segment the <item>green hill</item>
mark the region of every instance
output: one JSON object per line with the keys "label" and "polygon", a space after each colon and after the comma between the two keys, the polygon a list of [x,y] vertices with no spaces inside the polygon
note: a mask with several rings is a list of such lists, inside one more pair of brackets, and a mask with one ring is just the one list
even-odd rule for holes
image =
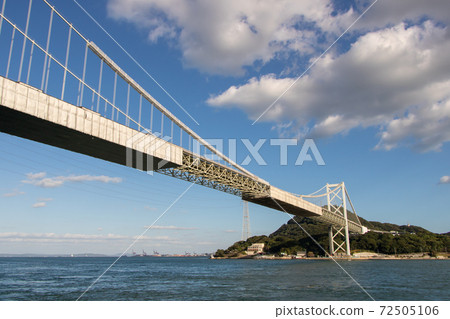
{"label": "green hill", "polygon": [[[376,252],[386,254],[398,254],[428,252],[434,254],[437,252],[446,252],[450,251],[450,237],[448,234],[436,234],[418,226],[406,225],[401,226],[393,224],[370,221],[359,218],[362,224],[370,229],[392,233],[370,232],[363,234],[352,234],[350,240],[351,251],[359,250]],[[299,251],[305,251],[314,253],[314,255],[325,256],[325,253],[314,241],[317,241],[327,252],[329,249],[329,243],[328,232],[329,226],[323,223],[309,218],[295,217],[295,221],[292,219],[268,236],[263,235],[250,237],[247,241],[240,241],[235,243],[225,250],[219,249],[215,254],[216,257],[233,257],[237,256],[244,251],[253,243],[265,243],[265,252],[271,254],[279,255],[284,254],[294,254]],[[315,239],[313,240],[306,234],[308,233]]]}

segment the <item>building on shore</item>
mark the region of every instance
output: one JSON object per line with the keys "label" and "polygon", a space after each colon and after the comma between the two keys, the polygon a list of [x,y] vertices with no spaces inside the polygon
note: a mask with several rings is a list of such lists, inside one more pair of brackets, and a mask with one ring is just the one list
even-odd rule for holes
{"label": "building on shore", "polygon": [[247,255],[253,255],[263,253],[265,243],[255,243],[248,247],[246,251]]}

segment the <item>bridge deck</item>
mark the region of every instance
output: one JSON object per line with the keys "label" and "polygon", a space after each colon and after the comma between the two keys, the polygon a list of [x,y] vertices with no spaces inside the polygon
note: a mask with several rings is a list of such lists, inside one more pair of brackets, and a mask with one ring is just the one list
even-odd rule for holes
{"label": "bridge deck", "polygon": [[[182,149],[175,145],[148,134],[150,140],[146,140],[146,145],[154,146],[144,148],[142,141],[132,137],[146,135],[101,116],[97,113],[84,108],[75,106],[43,93],[39,90],[22,83],[18,83],[0,76],[0,130],[6,133],[87,155],[119,164],[131,166],[144,170],[151,170],[163,167],[174,167],[182,164]],[[136,163],[137,158],[143,158],[142,163]],[[128,159],[133,161],[127,164],[127,148],[128,150]],[[148,167],[150,163],[153,167]]]}
{"label": "bridge deck", "polygon": [[[174,171],[179,171],[181,176],[187,176],[186,180],[197,183],[200,178],[209,179],[216,184],[212,187],[223,191],[216,185],[220,184],[227,188],[233,188],[237,191],[233,194],[240,195],[244,199],[257,204],[279,210],[284,210],[293,215],[322,217],[322,208],[306,201],[290,193],[272,186],[263,180],[242,174],[231,168],[227,168],[216,163],[200,158],[199,162],[186,155],[187,151],[176,145],[158,138],[151,134],[146,134],[112,121],[101,116],[97,113],[82,107],[78,107],[48,95],[28,85],[0,77],[0,130],[6,133],[91,156],[123,165],[131,166],[143,170],[171,170],[169,175],[175,176]],[[222,170],[221,179],[210,174],[213,164]],[[223,169],[230,176],[229,181],[223,178]],[[205,182],[198,183],[207,186]],[[188,176],[195,177],[189,180]]]}
{"label": "bridge deck", "polygon": [[309,217],[322,215],[322,208],[316,205],[306,201],[297,196],[290,193],[277,188],[273,186],[270,186],[270,191],[268,196],[253,196],[250,194],[245,194],[242,196],[244,200],[275,209],[281,211],[285,211],[293,215]]}

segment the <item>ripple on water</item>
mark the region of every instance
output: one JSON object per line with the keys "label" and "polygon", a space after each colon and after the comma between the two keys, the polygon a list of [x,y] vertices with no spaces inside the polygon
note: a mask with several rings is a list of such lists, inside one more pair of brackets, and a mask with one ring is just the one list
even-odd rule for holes
{"label": "ripple on water", "polygon": [[[123,258],[102,277],[83,298],[87,300],[369,300],[369,296],[356,284],[355,280],[362,286],[377,300],[450,300],[449,260],[408,260],[340,261],[339,263],[354,279],[350,278],[338,265],[328,260],[210,260],[206,258],[162,258]],[[0,258],[0,300],[74,300],[113,262],[115,258]]]}

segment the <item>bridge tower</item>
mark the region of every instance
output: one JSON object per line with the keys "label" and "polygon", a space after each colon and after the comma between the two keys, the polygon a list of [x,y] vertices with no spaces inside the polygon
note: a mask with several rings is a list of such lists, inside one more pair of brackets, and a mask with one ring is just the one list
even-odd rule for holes
{"label": "bridge tower", "polygon": [[[348,194],[346,190],[344,182],[340,184],[326,184],[327,206],[328,211],[337,215],[341,215],[344,219],[346,223],[342,226],[338,226],[331,224],[329,230],[329,252],[331,256],[335,255],[338,251],[343,251],[347,256],[351,256],[349,233],[347,202]],[[350,205],[353,206],[350,201]]]}
{"label": "bridge tower", "polygon": [[249,215],[248,202],[244,200],[243,203],[243,217],[242,236],[242,240],[245,241],[250,237],[250,226]]}

